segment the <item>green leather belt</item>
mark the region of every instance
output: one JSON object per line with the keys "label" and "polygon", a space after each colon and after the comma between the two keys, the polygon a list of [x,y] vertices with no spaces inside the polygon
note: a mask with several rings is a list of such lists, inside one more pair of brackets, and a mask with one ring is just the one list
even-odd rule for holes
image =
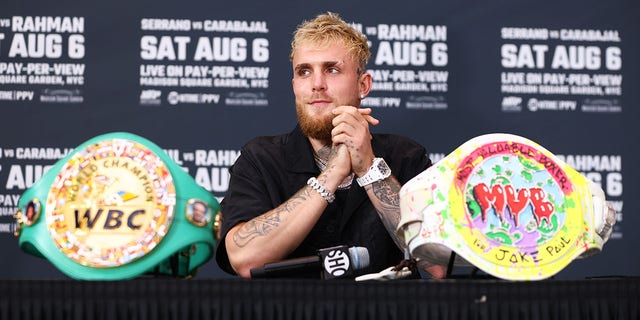
{"label": "green leather belt", "polygon": [[221,207],[213,195],[200,186],[158,146],[148,140],[130,133],[117,132],[103,135],[88,140],[54,165],[30,188],[24,192],[19,201],[19,209],[15,216],[18,226],[16,234],[21,248],[28,253],[46,258],[60,270],[71,278],[91,280],[114,280],[131,278],[143,275],[165,275],[177,277],[190,277],[195,275],[199,267],[212,257],[215,246],[214,223]]}

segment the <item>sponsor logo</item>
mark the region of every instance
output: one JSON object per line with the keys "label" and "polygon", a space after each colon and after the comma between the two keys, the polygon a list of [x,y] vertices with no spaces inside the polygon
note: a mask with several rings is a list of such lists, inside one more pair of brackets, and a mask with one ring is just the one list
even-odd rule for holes
{"label": "sponsor logo", "polygon": [[220,94],[187,93],[179,93],[175,91],[171,91],[167,96],[167,100],[169,104],[173,105],[182,104],[217,104],[220,99]]}
{"label": "sponsor logo", "polygon": [[448,108],[448,104],[443,96],[416,96],[413,95],[409,96],[405,105],[407,109],[422,109],[441,110],[445,110]]}
{"label": "sponsor logo", "polygon": [[530,98],[527,103],[527,106],[530,111],[533,112],[545,110],[552,111],[575,111],[577,105],[576,101],[566,100],[541,100],[534,98]]}
{"label": "sponsor logo", "polygon": [[82,103],[84,100],[80,89],[44,89],[40,97],[40,102],[51,103]]}
{"label": "sponsor logo", "polygon": [[400,107],[402,99],[399,97],[367,97],[366,99],[362,100],[361,105],[364,107],[391,107],[395,108]]}
{"label": "sponsor logo", "polygon": [[147,90],[142,90],[140,96],[140,104],[143,105],[160,105],[161,103],[161,99],[162,91],[158,90],[151,89]]}
{"label": "sponsor logo", "polygon": [[618,99],[585,99],[581,106],[581,111],[586,112],[593,112],[614,113],[621,112],[622,108]]}
{"label": "sponsor logo", "polygon": [[225,104],[229,106],[267,106],[269,102],[266,98],[266,93],[262,92],[229,92],[228,96],[225,99]]}
{"label": "sponsor logo", "polygon": [[34,92],[33,91],[11,90],[0,90],[0,100],[17,101],[32,101],[34,96]]}
{"label": "sponsor logo", "polygon": [[324,257],[323,264],[325,272],[329,274],[334,277],[338,277],[347,274],[349,270],[350,266],[350,262],[348,254],[344,250],[336,249],[332,250]]}
{"label": "sponsor logo", "polygon": [[513,96],[504,96],[502,100],[502,111],[505,112],[518,112],[522,111],[522,104],[523,100],[521,97]]}

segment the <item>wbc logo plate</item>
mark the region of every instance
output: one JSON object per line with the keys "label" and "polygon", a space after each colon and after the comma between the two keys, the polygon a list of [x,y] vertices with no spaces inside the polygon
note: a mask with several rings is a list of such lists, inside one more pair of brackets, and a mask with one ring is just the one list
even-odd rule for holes
{"label": "wbc logo plate", "polygon": [[176,192],[173,180],[169,170],[163,161],[153,152],[143,145],[132,141],[121,139],[110,139],[88,145],[74,154],[63,166],[52,185],[47,199],[46,212],[46,223],[51,236],[60,251],[73,261],[86,266],[98,268],[115,267],[130,263],[144,256],[156,247],[167,233],[173,220]]}

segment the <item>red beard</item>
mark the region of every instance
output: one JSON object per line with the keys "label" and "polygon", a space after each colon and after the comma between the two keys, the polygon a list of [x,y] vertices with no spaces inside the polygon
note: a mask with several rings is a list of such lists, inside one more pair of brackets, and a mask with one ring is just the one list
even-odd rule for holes
{"label": "red beard", "polygon": [[324,116],[313,116],[306,112],[302,106],[296,106],[296,110],[299,124],[303,132],[307,137],[316,139],[324,141],[331,141],[331,132],[333,128],[332,121],[334,116],[331,114]]}

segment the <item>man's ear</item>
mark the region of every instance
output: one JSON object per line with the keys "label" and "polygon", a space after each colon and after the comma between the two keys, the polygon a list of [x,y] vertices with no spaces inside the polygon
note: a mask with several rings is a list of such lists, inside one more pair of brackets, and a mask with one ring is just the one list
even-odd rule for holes
{"label": "man's ear", "polygon": [[359,83],[359,89],[360,99],[364,99],[369,93],[372,87],[372,77],[370,73],[366,72],[365,72],[360,76]]}

